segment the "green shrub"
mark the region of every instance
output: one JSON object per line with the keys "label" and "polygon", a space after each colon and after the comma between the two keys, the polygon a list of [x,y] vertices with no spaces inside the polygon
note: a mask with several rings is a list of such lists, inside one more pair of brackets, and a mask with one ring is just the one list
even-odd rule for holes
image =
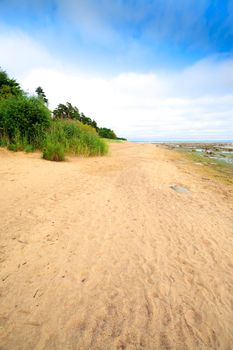
{"label": "green shrub", "polygon": [[28,144],[24,146],[24,151],[27,153],[34,152],[35,150],[36,149],[32,146],[34,145]]}
{"label": "green shrub", "polygon": [[8,137],[3,136],[1,137],[0,138],[0,147],[7,147],[9,142],[7,138]]}
{"label": "green shrub", "polygon": [[20,96],[16,97],[12,96],[5,99],[0,100],[0,128],[7,137],[9,138],[10,142],[18,143],[18,141],[15,142],[15,138],[22,138],[27,139],[27,143],[31,144],[41,142],[44,136],[45,132],[51,124],[51,120],[50,113],[48,109],[43,103],[40,98],[34,97]]}
{"label": "green shrub", "polygon": [[47,160],[56,161],[64,161],[65,159],[65,152],[64,147],[63,145],[58,143],[54,143],[50,140],[47,140],[45,143],[42,157]]}
{"label": "green shrub", "polygon": [[12,143],[11,143],[7,146],[8,150],[15,152],[17,152],[19,150],[16,144]]}
{"label": "green shrub", "polygon": [[53,149],[58,150],[58,145],[61,146],[63,151],[68,154],[88,156],[103,155],[107,153],[108,147],[104,140],[101,140],[97,133],[95,129],[89,126],[83,124],[77,121],[72,121],[56,120],[52,122],[52,126],[48,132],[44,142],[43,158],[52,160],[51,159],[50,153],[53,153]]}

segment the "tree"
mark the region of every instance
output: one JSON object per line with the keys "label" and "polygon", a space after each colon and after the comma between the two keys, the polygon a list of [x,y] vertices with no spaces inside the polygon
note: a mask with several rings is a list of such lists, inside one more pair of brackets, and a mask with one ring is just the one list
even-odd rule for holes
{"label": "tree", "polygon": [[92,120],[91,126],[96,129],[97,133],[99,129],[99,128],[96,121],[94,120]]}
{"label": "tree", "polygon": [[53,111],[54,118],[57,119],[72,119],[77,120],[81,122],[86,125],[89,125],[96,129],[98,132],[98,127],[96,121],[84,115],[84,113],[80,113],[78,108],[76,106],[72,106],[72,104],[68,102],[65,104],[59,104],[57,108]]}
{"label": "tree", "polygon": [[81,113],[80,117],[80,121],[84,124],[86,124],[92,126],[93,122],[91,118],[85,116],[84,113]]}
{"label": "tree", "polygon": [[37,93],[38,97],[40,97],[47,106],[48,104],[48,99],[47,99],[45,94],[42,88],[40,86],[34,91]]}
{"label": "tree", "polygon": [[64,104],[59,104],[57,108],[53,111],[54,118],[59,119],[73,119],[80,120],[80,115],[79,111],[77,107],[73,107],[71,103],[67,102],[65,106]]}
{"label": "tree", "polygon": [[0,68],[0,100],[3,99],[7,98],[11,96],[22,96],[24,93],[20,86],[16,81],[17,80],[9,78],[6,72]]}
{"label": "tree", "polygon": [[113,130],[103,127],[104,128],[99,128],[98,132],[100,136],[101,137],[111,139],[116,139],[117,137]]}
{"label": "tree", "polygon": [[84,113],[80,113],[78,108],[72,105],[72,104],[68,102],[65,104],[59,104],[57,108],[53,111],[53,115],[55,119],[74,119],[80,121],[82,124],[91,126],[92,127],[98,132],[101,137],[106,138],[112,139],[116,139],[117,137],[113,130],[106,128],[99,128],[96,121],[86,116]]}

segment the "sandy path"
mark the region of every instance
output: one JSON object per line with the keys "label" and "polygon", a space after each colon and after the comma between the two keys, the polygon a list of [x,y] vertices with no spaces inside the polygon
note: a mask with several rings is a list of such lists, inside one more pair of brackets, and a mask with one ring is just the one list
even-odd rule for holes
{"label": "sandy path", "polygon": [[[176,158],[173,152],[150,145],[124,143],[112,145],[111,155],[103,158],[77,159],[63,163],[54,163],[41,160],[38,155],[13,154],[0,149],[0,284],[0,350],[79,349],[233,349],[233,189],[209,180],[198,172],[198,168]],[[169,187],[173,184],[182,184],[190,190],[190,194],[178,194]]]}

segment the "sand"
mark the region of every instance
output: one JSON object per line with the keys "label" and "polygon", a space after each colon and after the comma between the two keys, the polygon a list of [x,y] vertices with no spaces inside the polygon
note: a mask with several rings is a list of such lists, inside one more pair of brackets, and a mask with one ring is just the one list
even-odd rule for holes
{"label": "sand", "polygon": [[[178,157],[175,152],[151,145],[124,143],[111,144],[111,155],[98,158],[73,158],[66,162],[58,163],[41,160],[39,154],[13,153],[0,149],[0,321],[0,350],[77,349],[233,349],[233,188],[203,174],[201,167]],[[188,190],[178,194],[171,186],[180,186]]]}

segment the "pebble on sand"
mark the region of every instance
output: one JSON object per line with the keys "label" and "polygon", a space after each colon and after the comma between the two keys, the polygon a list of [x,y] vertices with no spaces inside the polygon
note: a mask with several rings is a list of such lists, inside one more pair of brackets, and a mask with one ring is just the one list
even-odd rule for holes
{"label": "pebble on sand", "polygon": [[176,185],[171,185],[170,188],[179,193],[190,193],[188,189],[182,186]]}

